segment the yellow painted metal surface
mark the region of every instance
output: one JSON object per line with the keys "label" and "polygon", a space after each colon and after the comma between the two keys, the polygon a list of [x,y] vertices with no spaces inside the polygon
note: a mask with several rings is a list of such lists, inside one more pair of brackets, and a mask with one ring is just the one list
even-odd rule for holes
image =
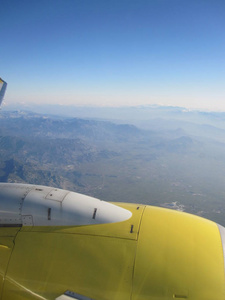
{"label": "yellow painted metal surface", "polygon": [[0,227],[0,296],[1,298],[1,293],[3,288],[4,280],[7,269],[8,264],[11,254],[14,244],[14,239],[16,235],[20,228],[10,228]]}
{"label": "yellow painted metal surface", "polygon": [[223,253],[219,231],[216,224],[207,220],[191,215],[170,210],[153,207],[146,207],[143,217],[139,236],[136,259],[134,277],[133,295],[132,300],[160,300],[179,299],[202,300],[225,300],[225,286]]}
{"label": "yellow painted metal surface", "polygon": [[0,291],[2,291],[4,279],[8,264],[10,258],[11,252],[13,248],[13,238],[11,237],[0,237]]}
{"label": "yellow painted metal surface", "polygon": [[101,300],[130,300],[132,289],[132,280],[137,241],[138,234],[142,216],[145,206],[125,204],[119,204],[123,207],[129,209],[132,213],[132,217],[127,221],[116,223],[87,226],[63,227],[23,227],[17,236],[14,250],[10,262],[4,287],[3,300],[38,299],[54,299],[63,294],[67,289],[94,299]]}
{"label": "yellow painted metal surface", "polygon": [[0,227],[0,237],[15,237],[17,233],[21,230],[21,227]]}
{"label": "yellow painted metal surface", "polygon": [[[161,208],[126,204],[118,204],[132,212],[132,217],[124,222],[86,226],[64,227],[24,227],[16,234],[8,229],[2,231],[2,254],[7,248],[7,239],[13,241],[14,235],[16,235],[15,243],[9,263],[1,300],[45,299],[54,300],[68,290],[98,300],[170,300],[174,299],[205,300],[225,300],[225,285],[223,252],[219,230],[216,224],[207,220],[191,215]],[[4,254],[0,263],[4,267]]]}
{"label": "yellow painted metal surface", "polygon": [[35,232],[20,232],[17,237],[15,247],[10,262],[8,270],[7,277],[4,287],[3,300],[28,299],[54,299],[65,292],[66,290],[70,290],[94,299],[111,300],[130,300],[132,285],[132,277],[136,245],[136,241],[132,240],[106,237],[93,236],[74,234],[47,233]]}

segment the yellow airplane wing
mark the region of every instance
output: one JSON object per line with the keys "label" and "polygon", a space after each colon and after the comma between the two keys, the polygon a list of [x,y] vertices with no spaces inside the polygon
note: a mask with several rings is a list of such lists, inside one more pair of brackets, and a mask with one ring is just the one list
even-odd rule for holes
{"label": "yellow airplane wing", "polygon": [[170,300],[178,299],[199,300],[225,300],[224,246],[225,228],[211,221],[185,213],[150,206],[124,203],[107,203],[103,201],[76,193],[49,187],[30,185],[0,183],[0,284],[1,300],[43,299],[60,300]]}

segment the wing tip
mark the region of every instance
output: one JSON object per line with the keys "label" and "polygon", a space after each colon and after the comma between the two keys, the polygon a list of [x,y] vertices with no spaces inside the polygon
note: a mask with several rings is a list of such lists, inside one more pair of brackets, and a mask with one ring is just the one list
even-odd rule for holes
{"label": "wing tip", "polygon": [[0,77],[0,85],[1,83],[0,90],[0,106],[2,102],[4,97],[7,86],[7,82],[5,81]]}

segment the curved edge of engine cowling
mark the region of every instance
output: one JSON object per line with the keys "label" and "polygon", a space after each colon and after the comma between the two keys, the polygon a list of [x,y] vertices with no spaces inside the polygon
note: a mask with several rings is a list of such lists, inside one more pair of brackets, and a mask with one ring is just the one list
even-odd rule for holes
{"label": "curved edge of engine cowling", "polygon": [[224,273],[225,271],[225,228],[222,226],[218,224],[217,224],[220,234],[221,238],[221,242],[223,251],[224,265]]}
{"label": "curved edge of engine cowling", "polygon": [[177,211],[162,208],[146,206],[142,219],[139,234],[134,271],[133,284],[132,300],[146,300],[150,298],[156,299],[190,299],[194,300],[213,299],[221,300],[225,299],[224,249],[225,228],[213,222],[200,217]]}

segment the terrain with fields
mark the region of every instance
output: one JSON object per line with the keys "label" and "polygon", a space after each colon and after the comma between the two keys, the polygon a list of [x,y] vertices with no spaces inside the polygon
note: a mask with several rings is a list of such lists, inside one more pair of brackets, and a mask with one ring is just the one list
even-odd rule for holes
{"label": "terrain with fields", "polygon": [[67,189],[86,194],[108,201],[141,203],[166,207],[196,214],[213,220],[225,226],[225,130],[207,123],[162,119],[151,119],[145,127],[117,122],[53,116],[23,111],[1,111],[0,118],[0,182],[16,182],[46,185]]}

